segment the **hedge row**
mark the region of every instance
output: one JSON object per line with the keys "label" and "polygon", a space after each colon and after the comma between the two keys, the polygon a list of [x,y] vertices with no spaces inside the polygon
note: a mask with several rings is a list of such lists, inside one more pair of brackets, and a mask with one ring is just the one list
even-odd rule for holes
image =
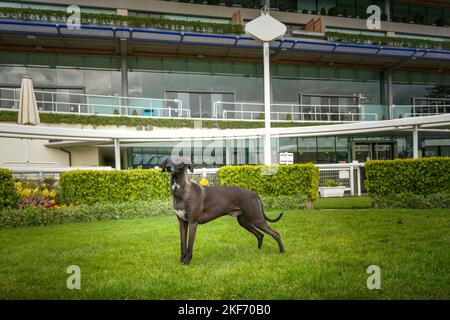
{"label": "hedge row", "polygon": [[6,169],[0,169],[0,208],[11,207],[15,206],[18,199],[17,195],[15,191],[15,182],[10,171]]}
{"label": "hedge row", "polygon": [[[89,24],[106,25],[127,27],[148,28],[170,30],[198,32],[209,32],[223,34],[243,34],[243,28],[241,24],[204,22],[202,21],[193,21],[175,20],[149,17],[127,16],[113,14],[99,13],[94,13],[82,12],[80,16],[81,20],[81,24]],[[10,19],[28,20],[35,21],[45,21],[65,23],[71,14],[61,10],[50,10],[26,8],[0,7],[0,16]]]}
{"label": "hedge row", "polygon": [[315,200],[317,196],[319,181],[319,171],[317,167],[312,164],[296,164],[292,165],[286,165],[269,167],[265,166],[228,166],[220,168],[217,173],[221,185],[233,185],[245,187],[261,195],[268,195],[272,196],[289,195],[289,196],[301,194],[307,196],[309,200]]}
{"label": "hedge row", "polygon": [[[41,122],[55,124],[71,124],[92,125],[93,127],[110,125],[113,126],[125,126],[129,127],[144,126],[149,126],[169,128],[195,128],[195,123],[199,120],[189,119],[181,119],[175,118],[171,119],[163,118],[141,117],[109,116],[67,114],[45,113],[40,113],[40,118]],[[264,127],[264,122],[256,121],[238,121],[216,120],[201,120],[202,128],[227,129],[237,129],[260,128]],[[334,123],[312,123],[286,122],[272,122],[272,127],[292,127],[305,126],[328,125]],[[15,111],[0,111],[0,122],[17,122],[18,113]]]}
{"label": "hedge row", "polygon": [[7,208],[0,210],[0,228],[9,227],[24,227],[82,222],[105,220],[117,220],[122,219],[155,216],[169,215],[174,213],[172,202],[168,200],[155,200],[151,201],[135,201],[118,203],[104,202],[90,205],[86,204],[72,207],[56,208],[28,207],[20,209]]}
{"label": "hedge row", "polygon": [[[165,216],[172,215],[175,217],[172,201],[168,199],[164,200],[140,201],[133,201],[116,203],[112,202],[105,202],[90,204],[85,204],[72,207],[56,208],[28,207],[21,209],[6,208],[0,209],[0,228],[41,226],[43,225],[73,223],[104,220],[115,220],[147,217],[154,216]],[[269,197],[262,197],[263,204],[265,210],[274,210],[303,209],[306,197],[298,196],[289,196]]]}
{"label": "hedge row", "polygon": [[370,196],[382,196],[394,193],[405,193],[410,192],[416,194],[427,195],[450,191],[450,158],[424,158],[420,159],[408,159],[386,160],[387,161],[378,160],[366,162],[365,166],[366,176],[366,187]]}
{"label": "hedge row", "polygon": [[415,194],[411,192],[404,193],[393,193],[388,195],[380,196],[375,196],[374,201],[379,208],[392,208],[423,209],[446,208],[450,208],[450,192],[442,192],[433,194],[423,195],[419,194]]}
{"label": "hedge row", "polygon": [[124,202],[138,200],[161,200],[170,198],[170,180],[167,173],[163,173],[157,169],[145,170],[135,169],[137,170],[107,171],[79,170],[63,173],[61,176],[60,184],[63,198],[65,202],[76,205],[81,204],[91,204],[99,202]]}

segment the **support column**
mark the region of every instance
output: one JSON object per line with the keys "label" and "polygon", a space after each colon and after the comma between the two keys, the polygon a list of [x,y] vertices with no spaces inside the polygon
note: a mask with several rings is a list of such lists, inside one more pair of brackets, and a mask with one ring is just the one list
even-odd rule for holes
{"label": "support column", "polygon": [[116,170],[120,170],[121,168],[121,160],[120,147],[120,143],[118,139],[114,139],[114,144],[115,162],[115,168]]}
{"label": "support column", "polygon": [[388,111],[389,119],[393,119],[394,117],[393,111],[392,107],[394,103],[393,100],[392,80],[392,71],[390,70],[386,70],[385,73],[385,77],[387,86],[386,87],[386,92],[387,100],[386,102],[388,107]]}
{"label": "support column", "polygon": [[418,130],[418,126],[414,126],[413,129],[413,157],[414,159],[418,159],[419,157],[419,143]]}
{"label": "support column", "polygon": [[271,125],[271,92],[270,69],[270,55],[269,42],[263,42],[264,55],[263,59],[264,63],[264,96],[265,124],[264,147],[264,164],[268,166],[272,165],[271,134],[270,135]]}
{"label": "support column", "polygon": [[[127,39],[121,39],[119,40],[120,46],[120,56],[121,78],[121,93],[122,97],[128,97],[128,73],[127,50]],[[124,98],[123,98],[121,102],[122,106],[128,106],[128,99]],[[128,114],[128,108],[121,108],[121,114],[129,115]]]}

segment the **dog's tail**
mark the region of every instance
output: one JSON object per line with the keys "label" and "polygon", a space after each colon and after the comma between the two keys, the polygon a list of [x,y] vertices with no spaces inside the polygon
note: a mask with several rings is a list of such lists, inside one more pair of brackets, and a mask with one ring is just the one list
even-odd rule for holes
{"label": "dog's tail", "polygon": [[280,220],[284,213],[285,212],[281,212],[278,216],[277,218],[273,219],[270,218],[266,216],[266,215],[264,211],[263,206],[261,199],[259,199],[261,210],[266,221],[272,222],[276,222]]}

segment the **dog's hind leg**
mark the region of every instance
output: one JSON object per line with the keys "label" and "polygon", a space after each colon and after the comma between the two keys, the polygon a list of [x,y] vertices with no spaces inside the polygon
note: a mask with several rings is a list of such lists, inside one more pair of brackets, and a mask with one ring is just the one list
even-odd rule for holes
{"label": "dog's hind leg", "polygon": [[258,241],[258,248],[261,249],[262,244],[264,235],[260,232],[252,225],[246,220],[245,216],[241,215],[237,217],[237,219],[241,227],[245,228],[246,230],[255,235]]}
{"label": "dog's hind leg", "polygon": [[256,225],[257,228],[266,233],[272,236],[277,242],[279,246],[279,249],[280,253],[284,253],[285,251],[285,250],[282,243],[280,235],[275,231],[268,226],[266,222],[264,222]]}

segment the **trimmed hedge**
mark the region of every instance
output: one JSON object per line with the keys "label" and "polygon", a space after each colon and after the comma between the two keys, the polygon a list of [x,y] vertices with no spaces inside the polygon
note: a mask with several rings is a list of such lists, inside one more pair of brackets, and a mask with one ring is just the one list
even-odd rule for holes
{"label": "trimmed hedge", "polygon": [[[146,117],[106,116],[69,114],[44,113],[40,113],[40,119],[42,123],[61,124],[69,124],[92,125],[93,127],[109,125],[133,127],[140,126],[149,126],[169,128],[194,128],[197,120],[191,119],[180,119],[174,118],[170,119]],[[254,121],[238,121],[216,120],[201,120],[202,128],[233,129],[264,128],[264,122]],[[306,126],[329,125],[335,123],[312,123],[290,122],[272,122],[272,127],[293,127]],[[3,111],[0,111],[0,122],[17,122],[18,115],[17,111]]]}
{"label": "trimmed hedge", "polygon": [[[76,223],[105,220],[114,220],[161,216],[175,215],[175,211],[173,207],[172,200],[168,199],[164,200],[138,201],[121,202],[121,203],[106,202],[90,204],[84,204],[72,207],[54,208],[28,207],[21,209],[5,208],[0,210],[0,228],[28,227],[55,224]],[[306,196],[281,196],[277,197],[267,196],[263,196],[262,199],[265,210],[276,210],[303,209],[305,204]]]}
{"label": "trimmed hedge", "polygon": [[14,207],[18,201],[18,197],[15,191],[15,180],[13,179],[11,171],[4,169],[0,169],[0,208],[10,207]]}
{"label": "trimmed hedge", "polygon": [[136,170],[106,171],[80,170],[62,173],[60,183],[62,195],[65,202],[76,205],[83,204],[91,204],[99,202],[124,202],[138,200],[162,200],[170,198],[170,181],[168,173],[163,173],[158,169],[148,169],[150,170],[134,169]]}
{"label": "trimmed hedge", "polygon": [[117,203],[106,202],[102,203],[96,203],[91,205],[85,204],[73,207],[57,208],[27,207],[23,209],[16,209],[8,208],[0,210],[0,228],[9,227],[24,227],[83,222],[105,220],[115,220],[155,216],[160,216],[174,214],[172,201],[166,200],[155,200],[151,201],[136,201]]}
{"label": "trimmed hedge", "polygon": [[405,193],[410,192],[416,194],[426,195],[444,192],[450,192],[450,158],[436,158],[408,159],[386,160],[387,161],[378,160],[366,162],[365,166],[366,176],[366,187],[370,196],[382,196],[394,193]]}
{"label": "trimmed hedge", "polygon": [[380,196],[375,196],[374,200],[377,204],[379,208],[406,208],[423,209],[446,208],[450,208],[450,192],[444,192],[432,194],[424,195],[419,194],[415,194],[410,192],[396,194],[394,193],[388,195]]}
{"label": "trimmed hedge", "polygon": [[[219,169],[217,173],[220,185],[232,185],[245,187],[257,193],[261,196],[272,196],[289,195],[289,196],[301,194],[306,196],[310,200],[315,200],[317,196],[319,181],[319,171],[317,167],[312,164],[295,164],[293,165],[285,165],[269,167],[265,166],[252,166],[248,165],[240,166],[226,166]],[[270,174],[272,169],[274,174]]]}

